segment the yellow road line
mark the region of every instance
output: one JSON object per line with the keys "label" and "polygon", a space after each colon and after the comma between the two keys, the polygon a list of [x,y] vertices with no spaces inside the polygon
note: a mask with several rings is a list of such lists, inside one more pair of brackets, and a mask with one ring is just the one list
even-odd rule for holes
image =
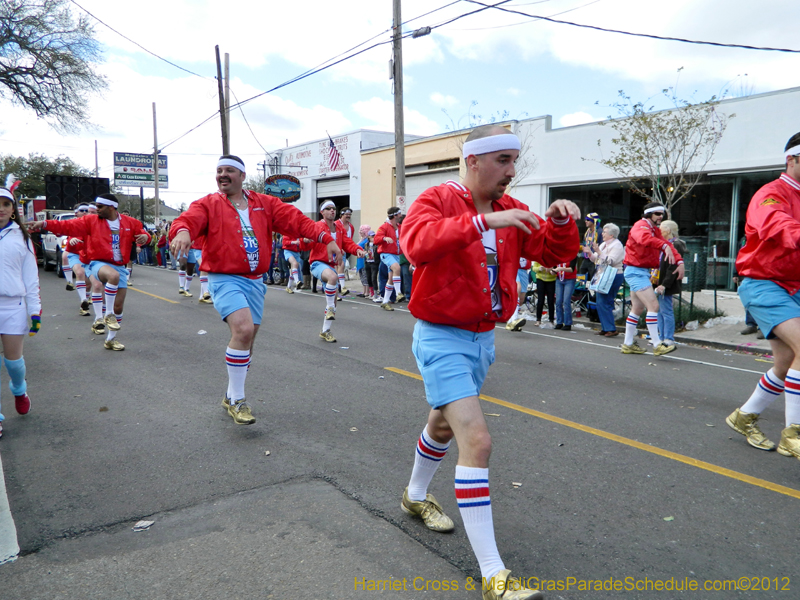
{"label": "yellow road line", "polygon": [[167,299],[162,297],[139,289],[134,287],[129,287],[126,289],[135,291],[152,297],[158,299],[171,303],[175,304],[179,304],[179,302],[173,300]]}
{"label": "yellow road line", "polygon": [[[792,488],[754,477],[683,455],[597,429],[502,400],[481,394],[480,399],[549,421],[626,445],[692,466],[789,496],[800,499],[800,491]],[[386,370],[422,381],[422,377],[418,374],[386,366]]]}

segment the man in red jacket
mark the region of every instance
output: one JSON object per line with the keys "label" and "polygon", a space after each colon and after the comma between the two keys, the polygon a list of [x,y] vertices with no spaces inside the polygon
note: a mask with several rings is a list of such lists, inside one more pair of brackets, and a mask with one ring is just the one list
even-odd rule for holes
{"label": "man in red jacket", "polygon": [[743,280],[738,292],[745,308],[752,316],[771,346],[775,364],[760,380],[753,393],[744,405],[733,412],[726,420],[729,426],[746,437],[750,446],[769,451],[777,447],[760,430],[757,421],[762,411],[785,391],[785,424],[777,450],[780,454],[800,459],[800,293],[800,169],[800,132],[789,138],[784,150],[786,170],[777,180],[767,184],[757,191],[747,209],[745,233],[746,243],[737,256],[736,269]]}
{"label": "man in red jacket", "polygon": [[[112,194],[102,194],[96,198],[97,214],[66,221],[51,220],[31,223],[30,230],[46,229],[56,234],[78,237],[84,240],[86,253],[89,263],[85,270],[92,284],[92,304],[94,308],[96,319],[92,327],[93,333],[100,334],[107,329],[107,337],[103,348],[116,351],[123,351],[125,346],[114,338],[121,327],[129,273],[125,265],[129,262],[134,239],[137,243],[149,243],[151,238],[137,219],[118,213],[118,199]],[[102,316],[104,295],[107,314]]]}
{"label": "man in red jacket", "polygon": [[389,270],[381,308],[390,311],[394,310],[389,303],[392,292],[396,292],[396,301],[400,302],[405,299],[401,291],[401,267],[399,262],[400,248],[400,225],[401,211],[399,207],[393,206],[387,210],[387,220],[378,228],[374,241],[380,256],[381,263],[387,266]]}
{"label": "man in red jacket", "polygon": [[650,202],[644,206],[643,218],[636,222],[631,229],[625,249],[624,278],[630,289],[632,305],[626,321],[625,339],[621,347],[622,354],[642,354],[646,351],[634,341],[641,311],[647,308],[646,325],[654,347],[653,354],[659,356],[676,350],[674,345],[668,346],[661,342],[658,332],[658,323],[659,302],[655,294],[650,278],[651,270],[659,267],[662,252],[670,264],[677,264],[676,274],[681,280],[684,275],[683,259],[671,243],[664,239],[659,227],[664,218],[666,211],[665,207],[657,202]]}
{"label": "man in red jacket", "polygon": [[546,211],[547,222],[528,210],[527,206],[504,193],[515,174],[514,164],[520,149],[519,139],[502,127],[492,125],[476,128],[467,138],[462,149],[467,168],[463,184],[452,181],[426,191],[412,205],[402,225],[401,243],[405,257],[416,266],[414,291],[408,307],[417,320],[412,347],[424,384],[430,410],[427,425],[418,439],[410,482],[403,494],[401,506],[405,512],[420,518],[433,531],[452,531],[454,524],[427,488],[453,437],[457,438],[459,453],[455,479],[456,496],[464,525],[484,581],[484,599],[525,600],[542,597],[538,591],[525,588],[504,566],[496,547],[488,482],[488,465],[491,441],[478,396],[490,364],[495,360],[494,332],[497,322],[506,322],[515,310],[517,299],[516,279],[520,256],[551,266],[573,259],[579,248],[579,234],[574,220],[581,216],[578,207],[568,200],[556,200]]}
{"label": "man in red jacket", "polygon": [[245,398],[245,382],[254,341],[262,319],[266,289],[261,276],[269,269],[273,229],[285,235],[310,238],[327,245],[327,252],[331,254],[338,250],[331,235],[316,232],[316,225],[295,207],[277,198],[242,189],[246,176],[244,162],[234,155],[223,155],[218,162],[216,172],[218,191],[193,202],[173,223],[170,229],[171,251],[176,257],[187,253],[194,239],[205,236],[200,269],[208,273],[208,284],[215,307],[229,327],[231,336],[226,352],[226,363],[228,374],[228,388],[221,404],[237,425],[253,424],[255,420]]}
{"label": "man in red jacket", "polygon": [[322,282],[326,300],[326,307],[322,330],[319,335],[322,340],[330,343],[337,342],[331,331],[331,321],[335,319],[337,293],[340,280],[336,268],[340,263],[343,250],[361,257],[366,253],[348,235],[340,221],[335,221],[336,207],[332,201],[328,200],[323,203],[320,208],[322,219],[316,223],[318,233],[317,238],[323,235],[329,235],[333,237],[337,247],[334,258],[327,256],[321,243],[313,244],[309,258],[311,275]]}
{"label": "man in red jacket", "polygon": [[[351,222],[352,214],[352,208],[346,206],[340,210],[340,218],[336,221],[337,227],[341,226],[346,236],[352,240],[355,232],[354,226]],[[339,293],[343,296],[347,295],[349,291],[345,286],[346,270],[349,266],[347,259],[348,252],[344,252],[341,258],[340,264],[337,265],[337,270],[339,285]]]}

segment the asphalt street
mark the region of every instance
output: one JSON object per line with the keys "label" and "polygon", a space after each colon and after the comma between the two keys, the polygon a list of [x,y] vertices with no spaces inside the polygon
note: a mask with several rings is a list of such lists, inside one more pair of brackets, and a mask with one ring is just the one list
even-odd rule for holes
{"label": "asphalt street", "polygon": [[[4,435],[0,448],[8,499],[21,551],[17,561],[0,566],[0,598],[446,598],[480,598],[467,584],[480,575],[459,517],[452,486],[457,450],[453,445],[430,489],[457,523],[454,534],[435,534],[398,508],[428,409],[410,345],[414,319],[403,304],[389,314],[373,303],[357,299],[340,302],[333,328],[337,344],[319,340],[325,302],[322,295],[270,287],[247,381],[256,425],[236,426],[219,405],[228,381],[223,357],[229,331],[212,306],[198,305],[199,279],[192,283],[194,298],[179,297],[176,272],[136,266],[119,338],[127,350],[110,353],[90,330],[90,317],[79,317],[77,296],[51,273],[40,272],[43,303],[42,331],[24,346],[33,411],[22,418],[14,412],[3,374]],[[754,449],[725,425],[725,417],[746,399],[769,363],[760,357],[685,346],[665,357],[620,355],[620,337],[609,341],[581,328],[567,333],[529,328],[519,333],[496,330],[496,360],[483,387],[484,409],[493,439],[490,483],[498,548],[512,573],[541,582],[547,598],[789,598],[800,585],[791,566],[796,558],[797,535],[792,524],[800,520],[800,462]],[[761,428],[777,443],[783,424],[783,399],[765,411]],[[695,592],[654,591],[655,585],[692,585]],[[148,531],[134,533],[131,528],[140,518],[156,521]],[[384,581],[382,590],[368,589],[370,581]]]}

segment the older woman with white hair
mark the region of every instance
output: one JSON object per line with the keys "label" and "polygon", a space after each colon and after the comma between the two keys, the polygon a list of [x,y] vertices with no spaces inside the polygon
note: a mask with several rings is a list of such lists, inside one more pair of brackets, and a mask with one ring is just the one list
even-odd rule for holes
{"label": "older woman with white hair", "polygon": [[595,243],[592,248],[591,261],[597,265],[597,278],[601,277],[605,269],[610,267],[618,270],[610,287],[606,293],[597,292],[597,310],[601,325],[601,330],[596,334],[608,337],[618,336],[613,313],[614,301],[623,280],[622,264],[625,257],[625,250],[618,238],[620,231],[619,227],[613,223],[607,223],[602,230],[602,237],[603,241],[599,246]]}

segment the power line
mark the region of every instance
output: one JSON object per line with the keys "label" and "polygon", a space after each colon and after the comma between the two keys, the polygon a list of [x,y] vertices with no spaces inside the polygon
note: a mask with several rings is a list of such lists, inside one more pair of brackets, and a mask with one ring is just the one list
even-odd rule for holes
{"label": "power line", "polygon": [[652,39],[702,45],[707,45],[719,47],[744,49],[748,50],[769,51],[791,53],[800,53],[800,50],[792,49],[768,47],[759,47],[755,46],[705,41],[649,34],[637,33],[559,20],[549,17],[533,15],[499,6],[500,5],[487,5],[477,0],[467,0],[465,1],[489,8],[496,8],[502,11],[514,14],[518,14],[532,19],[545,21],[605,32]]}
{"label": "power line", "polygon": [[74,0],[68,0],[73,4],[97,21],[115,33],[143,50],[147,53],[164,62],[183,71],[192,75],[206,79],[209,78],[193,72],[164,58],[149,50],[137,42],[126,36],[103,21],[79,4]]}

